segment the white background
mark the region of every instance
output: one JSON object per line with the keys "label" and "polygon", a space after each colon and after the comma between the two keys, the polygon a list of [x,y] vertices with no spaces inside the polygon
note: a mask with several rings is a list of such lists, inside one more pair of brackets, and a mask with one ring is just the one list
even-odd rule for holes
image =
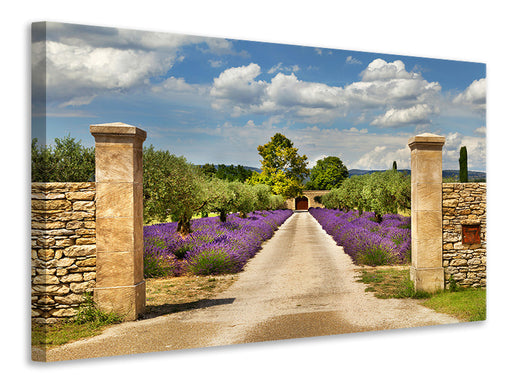
{"label": "white background", "polygon": [[[510,305],[509,278],[512,272],[512,252],[508,240],[511,234],[509,192],[505,189],[510,186],[510,124],[511,98],[510,10],[506,2],[460,1],[352,1],[346,4],[339,1],[226,1],[123,1],[28,1],[5,4],[2,11],[1,99],[2,121],[2,218],[1,223],[2,291],[1,295],[2,377],[9,382],[20,380],[38,382],[135,382],[148,381],[177,382],[332,382],[407,382],[412,383],[457,381],[466,383],[504,381],[510,380]],[[29,244],[30,222],[30,155],[30,23],[36,21],[52,21],[251,40],[481,62],[488,63],[488,200],[489,218],[488,239],[488,321],[480,323],[375,332],[227,347],[127,356],[70,362],[43,364],[30,362],[29,304],[30,300],[30,253]]]}

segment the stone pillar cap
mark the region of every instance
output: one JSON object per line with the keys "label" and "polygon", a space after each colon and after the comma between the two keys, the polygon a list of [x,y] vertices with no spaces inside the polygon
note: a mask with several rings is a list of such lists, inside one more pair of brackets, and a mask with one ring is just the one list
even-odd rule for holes
{"label": "stone pillar cap", "polygon": [[409,147],[411,147],[415,144],[420,144],[418,143],[436,146],[443,146],[445,142],[445,138],[446,137],[437,135],[430,133],[424,133],[410,138],[408,142]]}
{"label": "stone pillar cap", "polygon": [[145,139],[147,135],[146,131],[143,130],[135,126],[130,125],[120,122],[110,123],[98,124],[90,125],[90,132],[93,136],[98,135],[118,135],[139,136],[143,139]]}

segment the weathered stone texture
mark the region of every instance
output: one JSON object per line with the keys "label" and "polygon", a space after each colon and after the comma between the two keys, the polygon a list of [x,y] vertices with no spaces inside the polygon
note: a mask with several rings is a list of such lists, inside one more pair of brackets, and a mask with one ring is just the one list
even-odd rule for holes
{"label": "weathered stone texture", "polygon": [[[452,280],[462,287],[486,287],[486,183],[443,183],[443,265],[445,273],[445,287],[447,288]],[[462,225],[476,225],[480,225],[480,243],[474,244],[464,244],[462,236]]]}
{"label": "weathered stone texture", "polygon": [[95,207],[96,183],[32,183],[32,318],[37,323],[50,323],[69,318],[75,315],[78,308],[83,299],[83,293],[92,291],[95,286],[96,274],[96,254]]}

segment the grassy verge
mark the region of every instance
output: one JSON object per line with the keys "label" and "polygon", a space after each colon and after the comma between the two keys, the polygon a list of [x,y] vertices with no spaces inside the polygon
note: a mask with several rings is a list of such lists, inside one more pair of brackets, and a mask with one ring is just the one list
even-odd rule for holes
{"label": "grassy verge", "polygon": [[358,270],[359,274],[358,281],[368,285],[366,292],[374,292],[375,296],[382,299],[393,298],[407,298],[422,299],[420,303],[439,312],[446,313],[456,317],[463,321],[478,321],[485,320],[486,316],[486,293],[485,289],[465,289],[454,287],[450,291],[446,291],[434,294],[422,292],[415,292],[413,284],[409,277],[409,267],[365,267]]}
{"label": "grassy verge", "polygon": [[[185,276],[179,277],[146,279],[146,311],[143,317],[148,318],[186,310],[194,309],[208,304],[208,299],[228,288],[236,279],[236,275],[222,275],[218,276]],[[86,296],[77,316],[70,321],[49,325],[32,324],[32,347],[46,350],[74,341],[99,335],[108,327],[123,320],[118,316],[102,312],[95,308],[91,296]]]}
{"label": "grassy verge", "polygon": [[32,324],[32,346],[43,349],[47,349],[68,343],[68,342],[94,336],[99,334],[107,327],[113,324],[122,322],[122,317],[112,313],[106,313],[96,308],[92,299],[92,294],[89,293],[84,295],[84,301],[80,306],[77,315],[70,321],[47,325]]}

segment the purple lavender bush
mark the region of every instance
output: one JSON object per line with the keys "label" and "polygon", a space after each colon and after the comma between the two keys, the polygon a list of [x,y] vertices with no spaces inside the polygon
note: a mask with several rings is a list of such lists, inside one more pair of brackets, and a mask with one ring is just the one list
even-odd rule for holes
{"label": "purple lavender bush", "polygon": [[396,214],[387,214],[383,215],[381,224],[377,222],[375,213],[371,212],[343,211],[334,209],[312,208],[309,211],[327,233],[333,237],[337,244],[343,247],[345,252],[353,259],[356,264],[377,265],[406,264],[410,262],[411,242],[410,217],[406,217]]}
{"label": "purple lavender bush", "polygon": [[248,214],[246,218],[240,218],[237,214],[227,215],[227,222],[220,222],[219,217],[211,217],[192,220],[191,225],[191,234],[184,238],[177,232],[177,222],[152,225],[144,227],[144,277],[178,276],[188,273],[199,275],[211,275],[227,273],[236,273],[242,270],[248,260],[256,254],[261,248],[261,244],[272,237],[276,229],[292,214],[292,210],[278,210],[276,211],[256,211]]}

